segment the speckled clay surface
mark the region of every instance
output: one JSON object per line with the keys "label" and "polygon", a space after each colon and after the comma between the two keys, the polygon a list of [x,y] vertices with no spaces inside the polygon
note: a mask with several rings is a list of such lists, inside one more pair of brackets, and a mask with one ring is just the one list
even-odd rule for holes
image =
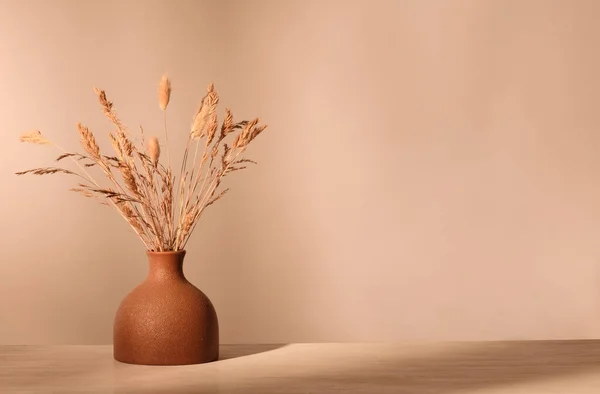
{"label": "speckled clay surface", "polygon": [[179,365],[204,363],[217,360],[219,355],[219,332],[216,312],[209,298],[185,278],[183,271],[184,250],[177,252],[147,252],[149,261],[149,276],[123,300],[116,314],[114,323],[113,352],[115,360],[126,363],[150,365]]}

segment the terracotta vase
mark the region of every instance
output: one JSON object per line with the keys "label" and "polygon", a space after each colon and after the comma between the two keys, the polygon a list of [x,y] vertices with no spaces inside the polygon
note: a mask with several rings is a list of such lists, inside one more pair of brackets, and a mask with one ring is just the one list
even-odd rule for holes
{"label": "terracotta vase", "polygon": [[149,274],[143,282],[124,298],[116,314],[113,335],[113,353],[116,360],[124,363],[150,365],[180,365],[206,363],[217,360],[219,355],[219,332],[216,312],[209,298],[185,278],[183,271],[184,251],[175,252],[147,252],[149,263]]}

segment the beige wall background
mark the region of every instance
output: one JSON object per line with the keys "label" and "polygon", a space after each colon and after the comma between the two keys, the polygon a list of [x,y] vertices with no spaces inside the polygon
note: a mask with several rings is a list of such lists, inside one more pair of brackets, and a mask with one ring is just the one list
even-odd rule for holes
{"label": "beige wall background", "polygon": [[223,343],[350,341],[390,341],[420,339],[508,339],[587,338],[600,336],[600,113],[599,2],[591,0],[221,1],[0,1],[0,109],[2,116],[0,229],[4,248],[0,262],[0,344],[104,344],[112,341],[112,318],[121,299],[147,275],[144,248],[116,213],[67,191],[74,180],[65,177],[27,178],[12,175],[16,171],[50,164],[57,154],[46,147],[19,144],[19,133],[37,128],[69,150],[79,147],[74,124],[80,120],[100,135],[109,130],[91,87],[105,88],[127,125],[161,132],[161,117],[155,97],[157,80],[165,71],[172,77],[174,90],[170,107],[171,146],[182,149],[190,119],[208,83],[213,80],[225,105],[239,118],[262,117],[270,126],[247,154],[260,164],[231,180],[232,193],[209,210],[190,243],[185,267],[188,278],[211,297],[219,313]]}

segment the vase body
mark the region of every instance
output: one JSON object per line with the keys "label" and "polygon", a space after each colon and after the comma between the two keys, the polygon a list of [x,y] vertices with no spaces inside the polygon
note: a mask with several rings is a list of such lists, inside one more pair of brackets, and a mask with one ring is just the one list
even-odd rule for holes
{"label": "vase body", "polygon": [[149,273],[144,281],[125,297],[118,309],[115,317],[113,335],[113,355],[116,360],[124,363],[148,365],[181,365],[205,363],[217,360],[219,355],[219,334],[218,321],[215,309],[208,297],[185,278],[183,271],[185,251],[169,252],[152,252],[147,252],[149,263]]}

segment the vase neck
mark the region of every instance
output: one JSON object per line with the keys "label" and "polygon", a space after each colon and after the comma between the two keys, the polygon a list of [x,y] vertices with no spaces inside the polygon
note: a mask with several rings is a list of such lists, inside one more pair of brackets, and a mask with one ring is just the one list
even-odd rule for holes
{"label": "vase neck", "polygon": [[148,251],[147,253],[149,264],[149,271],[148,278],[154,280],[185,279],[183,272],[183,263],[185,255],[185,251],[167,252],[154,252]]}

